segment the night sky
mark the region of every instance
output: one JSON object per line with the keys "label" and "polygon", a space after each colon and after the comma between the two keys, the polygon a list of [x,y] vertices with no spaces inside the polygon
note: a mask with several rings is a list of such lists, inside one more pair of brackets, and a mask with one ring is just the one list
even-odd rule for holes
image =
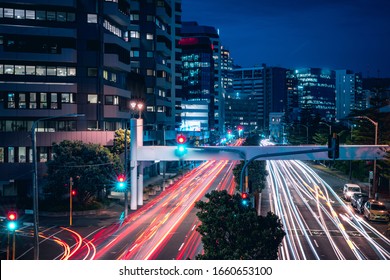
{"label": "night sky", "polygon": [[335,69],[349,69],[356,72],[361,72],[364,77],[390,77],[390,0],[240,0],[182,0],[182,21],[196,21],[201,25],[213,26],[219,30],[222,43],[230,52],[235,64],[245,67],[249,67],[265,63],[269,66],[277,66],[289,68],[308,67],[314,67]]}

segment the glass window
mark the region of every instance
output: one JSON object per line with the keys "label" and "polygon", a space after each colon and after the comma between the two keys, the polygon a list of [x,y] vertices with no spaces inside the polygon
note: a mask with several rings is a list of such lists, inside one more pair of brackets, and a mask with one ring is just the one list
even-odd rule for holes
{"label": "glass window", "polygon": [[114,97],[112,96],[105,96],[105,104],[108,105],[113,105],[114,103]]}
{"label": "glass window", "polygon": [[23,65],[15,65],[15,75],[25,75],[25,66]]}
{"label": "glass window", "polygon": [[36,11],[36,19],[39,20],[46,20],[46,11]]}
{"label": "glass window", "polygon": [[51,104],[50,108],[53,109],[58,109],[58,97],[57,93],[51,93]]}
{"label": "glass window", "polygon": [[13,93],[8,93],[8,107],[6,108],[15,108],[15,94]]}
{"label": "glass window", "polygon": [[26,147],[19,147],[18,150],[18,162],[21,163],[25,163],[26,161]]}
{"label": "glass window", "polygon": [[26,108],[26,94],[24,93],[19,93],[19,108],[24,109]]}
{"label": "glass window", "polygon": [[35,11],[33,10],[26,10],[26,19],[35,19]]}
{"label": "glass window", "polygon": [[140,38],[140,33],[137,31],[130,31],[130,37],[133,38]]}
{"label": "glass window", "polygon": [[14,147],[8,147],[8,162],[10,163],[14,163],[15,159],[14,160],[15,155],[14,151]]}
{"label": "glass window", "polygon": [[130,53],[131,57],[139,57],[140,55],[139,51],[137,50],[132,51]]}
{"label": "glass window", "polygon": [[87,22],[90,23],[97,23],[97,14],[88,14],[87,17]]}
{"label": "glass window", "polygon": [[36,97],[36,93],[29,93],[29,108],[31,109],[35,109],[37,108]]}
{"label": "glass window", "polygon": [[40,93],[40,108],[42,109],[46,109],[47,107],[47,93]]}
{"label": "glass window", "polygon": [[65,67],[57,67],[57,76],[67,76],[67,68]]}
{"label": "glass window", "polygon": [[0,147],[0,163],[4,163],[4,147]]}
{"label": "glass window", "polygon": [[3,74],[4,73],[4,69],[2,64],[0,64],[0,74]]}
{"label": "glass window", "polygon": [[67,75],[70,76],[76,76],[76,68],[74,67],[68,67],[67,70],[68,70]]}
{"label": "glass window", "polygon": [[67,13],[67,21],[70,22],[74,22],[75,20],[75,13]]}
{"label": "glass window", "polygon": [[105,70],[103,72],[103,78],[106,80],[108,80],[108,72],[109,71]]}
{"label": "glass window", "polygon": [[154,57],[154,53],[150,51],[147,52],[147,57],[149,58],[153,58]]}
{"label": "glass window", "polygon": [[14,16],[14,9],[6,8],[4,8],[4,18],[13,18]]}
{"label": "glass window", "polygon": [[14,74],[14,65],[5,65],[4,68],[4,74]]}
{"label": "glass window", "polygon": [[93,77],[97,76],[97,68],[88,68],[88,76],[95,76]]}
{"label": "glass window", "polygon": [[155,73],[154,69],[147,69],[147,76],[154,76],[155,74]]}
{"label": "glass window", "polygon": [[15,9],[15,19],[25,19],[25,10],[17,9]]}
{"label": "glass window", "polygon": [[98,98],[97,94],[88,94],[88,103],[95,104],[99,103],[98,102]]}
{"label": "glass window", "polygon": [[149,40],[153,40],[154,36],[153,38],[153,34],[149,33],[146,34],[146,39]]}
{"label": "glass window", "polygon": [[57,12],[57,21],[64,22],[66,21],[66,13],[64,12]]}
{"label": "glass window", "polygon": [[46,76],[46,67],[44,66],[36,66],[36,75],[42,76]]}
{"label": "glass window", "polygon": [[56,12],[54,11],[47,11],[47,20],[51,21],[55,21],[56,19]]}
{"label": "glass window", "polygon": [[61,96],[61,102],[64,103],[71,103],[70,100],[71,102],[71,97],[69,93],[62,93]]}
{"label": "glass window", "polygon": [[56,76],[56,67],[54,66],[48,66],[47,69],[47,75],[50,76]]}
{"label": "glass window", "polygon": [[3,8],[0,8],[0,18],[3,18]]}
{"label": "glass window", "polygon": [[111,73],[111,77],[110,81],[115,82],[117,81],[117,75],[115,73]]}
{"label": "glass window", "polygon": [[48,148],[46,147],[38,147],[39,153],[39,162],[47,162],[48,158]]}
{"label": "glass window", "polygon": [[26,75],[33,75],[37,74],[35,72],[35,66],[26,66]]}

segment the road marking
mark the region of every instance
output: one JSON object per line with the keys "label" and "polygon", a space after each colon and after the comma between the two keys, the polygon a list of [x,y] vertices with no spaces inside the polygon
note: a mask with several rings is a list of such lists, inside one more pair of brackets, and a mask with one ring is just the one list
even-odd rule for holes
{"label": "road marking", "polygon": [[184,245],[184,242],[183,242],[178,250],[179,252],[181,250]]}
{"label": "road marking", "polygon": [[315,239],[313,240],[317,248],[319,248],[319,246]]}

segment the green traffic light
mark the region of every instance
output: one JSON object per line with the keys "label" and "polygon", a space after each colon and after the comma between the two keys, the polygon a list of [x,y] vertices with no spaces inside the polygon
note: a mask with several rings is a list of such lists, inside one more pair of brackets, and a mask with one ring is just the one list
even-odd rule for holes
{"label": "green traffic light", "polygon": [[7,228],[11,231],[13,231],[17,229],[17,223],[14,221],[9,221],[7,225]]}

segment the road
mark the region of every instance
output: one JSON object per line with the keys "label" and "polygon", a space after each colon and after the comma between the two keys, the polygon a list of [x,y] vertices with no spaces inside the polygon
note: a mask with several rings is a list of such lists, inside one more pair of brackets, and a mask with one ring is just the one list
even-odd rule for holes
{"label": "road", "polygon": [[270,209],[279,216],[286,230],[287,234],[280,252],[280,259],[294,259],[301,260],[311,259],[315,260],[324,259],[330,260],[375,259],[390,259],[390,241],[381,234],[369,223],[359,215],[355,213],[349,205],[343,201],[330,185],[321,178],[308,166],[300,161],[268,161],[267,164],[270,175],[269,180]]}

